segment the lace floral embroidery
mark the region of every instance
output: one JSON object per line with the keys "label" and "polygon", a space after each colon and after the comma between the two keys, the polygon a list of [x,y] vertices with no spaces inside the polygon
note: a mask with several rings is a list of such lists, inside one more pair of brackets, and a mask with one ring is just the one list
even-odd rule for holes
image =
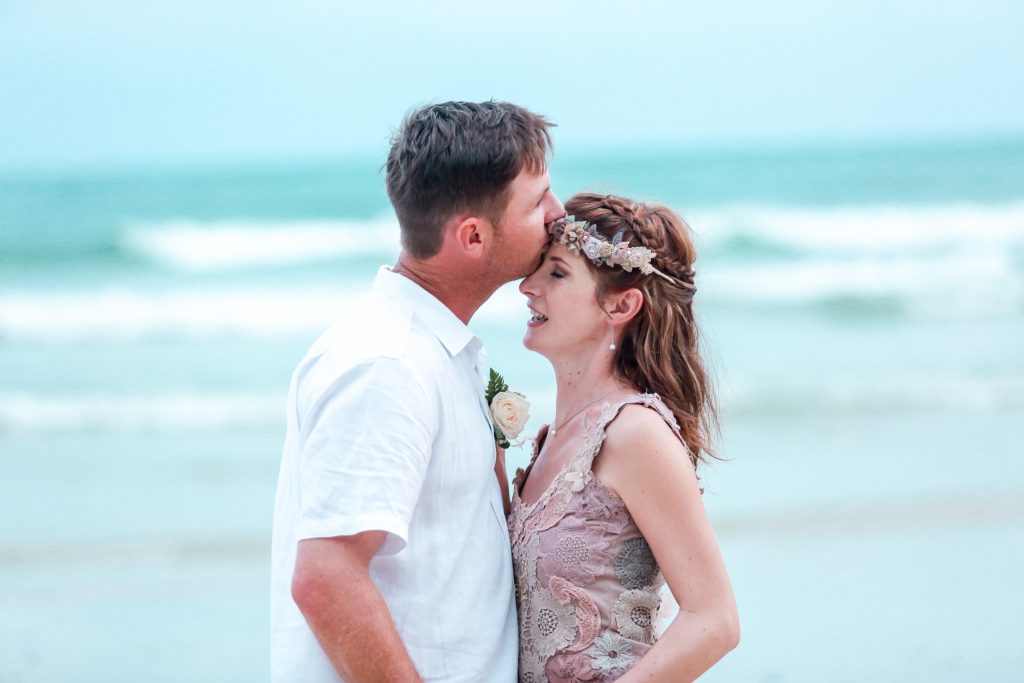
{"label": "lace floral embroidery", "polygon": [[540,558],[537,563],[537,575],[542,585],[546,584],[554,576],[562,577],[579,586],[587,586],[594,582],[597,575],[607,566],[611,559],[609,548],[610,541],[597,525],[588,523],[574,515],[567,515],[557,529],[540,534]]}
{"label": "lace floral embroidery", "polygon": [[572,493],[577,493],[583,490],[586,485],[590,482],[593,476],[589,469],[586,471],[569,471],[564,475],[567,491],[562,494],[567,495],[571,498]]}
{"label": "lace floral embroidery", "polygon": [[590,468],[592,457],[586,457],[586,448],[582,453],[574,458],[566,467],[563,473],[555,480],[553,488],[544,500],[538,501],[542,508],[530,521],[537,520],[532,529],[542,531],[551,528],[561,519],[574,494],[579,493],[594,478]]}
{"label": "lace floral embroidery", "polygon": [[522,487],[525,480],[526,473],[526,469],[521,467],[516,469],[516,472],[513,478],[512,483],[512,488],[514,492],[518,492]]}
{"label": "lace floral embroidery", "polygon": [[554,597],[561,603],[574,602],[576,623],[579,634],[578,643],[565,651],[573,653],[586,649],[594,640],[599,632],[601,623],[600,613],[596,604],[586,591],[559,577],[552,577],[549,586]]}
{"label": "lace floral embroidery", "polygon": [[632,643],[625,638],[609,629],[604,632],[594,643],[588,652],[591,656],[591,663],[594,668],[605,674],[612,675],[622,672],[634,663],[637,658],[631,653]]}
{"label": "lace floral embroidery", "polygon": [[626,540],[614,559],[613,564],[614,571],[622,584],[629,589],[637,589],[651,586],[659,570],[658,566],[648,543],[642,536]]}
{"label": "lace floral embroidery", "polygon": [[560,602],[546,588],[540,588],[532,593],[532,600],[527,611],[523,632],[526,647],[536,655],[542,665],[556,652],[567,647],[576,640],[576,627],[575,608],[568,601],[564,604]]}
{"label": "lace floral embroidery", "polygon": [[[603,428],[607,423],[604,416],[613,414],[609,403],[605,403],[602,409],[602,418],[587,434],[583,448],[567,465],[564,470],[532,506],[525,506],[516,494],[514,503],[519,505],[512,530],[513,542],[521,541],[526,534],[539,532],[552,528],[561,520],[574,495],[580,493],[593,479],[591,468],[592,461],[603,440]],[[531,460],[535,460],[539,452],[539,446],[535,445],[535,451]],[[521,482],[522,478],[517,475],[516,479]],[[540,435],[536,443],[540,444]]]}
{"label": "lace floral embroidery", "polygon": [[515,587],[520,600],[525,600],[530,593],[530,583],[536,579],[539,553],[539,537],[533,536],[524,546],[520,545],[513,548],[513,563]]}
{"label": "lace floral embroidery", "polygon": [[660,595],[648,590],[635,589],[621,593],[612,610],[618,631],[627,638],[648,644],[653,644],[655,621],[660,604]]}
{"label": "lace floral embroidery", "polygon": [[589,658],[584,655],[574,654],[562,654],[551,658],[544,669],[548,683],[580,683],[592,681],[594,677],[594,672],[589,663]]}
{"label": "lace floral embroidery", "polygon": [[630,516],[624,504],[617,495],[597,480],[581,492],[578,509],[585,510],[588,524],[603,528],[605,533],[614,537],[622,533],[630,523]]}

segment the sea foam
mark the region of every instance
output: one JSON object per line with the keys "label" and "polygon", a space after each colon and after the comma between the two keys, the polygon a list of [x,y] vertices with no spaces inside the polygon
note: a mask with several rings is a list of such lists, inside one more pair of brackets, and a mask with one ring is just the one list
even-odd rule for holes
{"label": "sea foam", "polygon": [[726,383],[720,391],[721,406],[728,414],[741,415],[807,414],[816,415],[884,414],[919,411],[960,413],[969,412],[1018,411],[1024,407],[1024,375],[991,376],[959,374],[912,374],[883,376],[880,372],[859,378],[834,376],[807,383],[777,379],[759,383],[749,377],[744,381]]}
{"label": "sea foam", "polygon": [[726,257],[733,243],[745,241],[753,247],[760,246],[770,253],[772,247],[805,254],[826,253],[848,256],[874,254],[903,256],[922,253],[965,252],[1024,247],[1024,202],[994,205],[960,203],[920,206],[902,205],[811,207],[791,207],[743,205],[697,208],[682,213],[697,233],[703,247]]}
{"label": "sea foam", "polygon": [[279,264],[291,264],[346,257],[376,255],[395,255],[398,250],[398,227],[394,219],[381,218],[367,221],[307,221],[263,222],[233,221],[224,222],[172,221],[153,224],[132,224],[123,234],[122,247],[131,253],[136,253],[163,265],[186,270],[210,271]]}
{"label": "sea foam", "polygon": [[[263,281],[244,284],[167,285],[160,288],[101,286],[71,290],[28,290],[0,292],[0,340],[62,344],[86,341],[125,343],[155,339],[212,338],[303,338],[319,332],[367,297],[370,284],[341,280],[298,281],[277,287]],[[719,307],[760,309],[814,310],[841,315],[870,316],[881,310],[887,315],[959,320],[1016,317],[1024,310],[1024,275],[1006,254],[991,253],[956,257],[888,259],[870,258],[717,265],[698,272],[698,305],[712,312]],[[527,318],[526,300],[512,283],[499,290],[474,319],[474,324],[521,329]],[[372,313],[360,322],[372,324]]]}
{"label": "sea foam", "polygon": [[[103,391],[69,396],[24,392],[0,392],[0,435],[63,434],[123,434],[225,431],[235,429],[280,431],[284,428],[285,398],[282,392],[229,392],[171,391],[128,395]],[[949,374],[940,376],[873,377],[860,379],[834,377],[807,384],[783,381],[726,383],[721,390],[721,406],[727,415],[737,416],[886,414],[924,411],[955,414],[970,412],[1018,411],[1024,408],[1024,376],[987,377]],[[554,398],[550,390],[524,385],[523,389],[540,412],[552,409]]]}
{"label": "sea foam", "polygon": [[69,291],[26,291],[0,294],[0,337],[18,341],[39,341],[59,344],[92,341],[128,343],[151,339],[243,337],[266,338],[305,336],[320,331],[344,314],[346,308],[365,298],[367,291],[322,284],[308,284],[304,286],[220,286],[198,287],[170,286],[158,289],[131,288],[126,286],[102,287]]}
{"label": "sea foam", "polygon": [[[715,258],[774,256],[780,252],[806,256],[902,256],[948,253],[969,253],[1024,249],[1024,202],[991,205],[963,203],[918,206],[904,205],[808,207],[737,205],[679,208],[697,234],[700,251]],[[399,228],[393,216],[382,216],[371,220],[269,221],[209,221],[185,220],[128,224],[120,236],[120,249],[163,266],[192,271],[218,271],[270,265],[291,265],[332,259],[365,256],[393,257],[399,249]]]}
{"label": "sea foam", "polygon": [[834,257],[795,262],[781,261],[746,264],[723,264],[703,271],[703,297],[712,305],[770,308],[811,308],[843,312],[859,305],[865,310],[882,305],[901,314],[930,318],[971,319],[987,316],[1017,315],[1024,307],[1024,274],[1015,264],[1011,255],[993,251],[972,254],[890,258],[874,255],[843,259]]}
{"label": "sea foam", "polygon": [[[885,315],[966,320],[994,317],[1019,317],[1024,310],[1024,203],[987,206],[977,205],[803,208],[733,206],[695,211],[688,217],[698,236],[698,306],[802,310],[857,316]],[[122,236],[124,247],[175,273],[155,272],[145,287],[116,277],[93,279],[75,288],[27,288],[0,290],[0,339],[63,344],[87,340],[121,343],[154,338],[262,337],[310,337],[344,314],[347,306],[371,287],[364,268],[357,277],[343,268],[311,269],[303,266],[319,259],[358,259],[360,263],[391,263],[398,250],[397,228],[389,217],[376,220],[266,223],[185,221],[131,226]],[[525,301],[511,284],[483,307],[474,321],[520,328],[526,317]],[[287,283],[244,268],[267,265],[292,266]],[[219,274],[231,270],[229,282]]]}
{"label": "sea foam", "polygon": [[139,395],[103,393],[74,396],[52,396],[23,392],[13,393],[0,393],[0,434],[53,434],[76,433],[119,434],[210,431],[238,428],[282,430],[284,421],[284,396],[275,394],[174,392]]}

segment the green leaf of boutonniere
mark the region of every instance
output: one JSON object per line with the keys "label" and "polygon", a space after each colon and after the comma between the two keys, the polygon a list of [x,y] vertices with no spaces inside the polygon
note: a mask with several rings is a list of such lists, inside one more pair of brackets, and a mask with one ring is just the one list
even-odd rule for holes
{"label": "green leaf of boutonniere", "polygon": [[508,391],[508,386],[501,375],[492,368],[489,372],[489,379],[485,394],[485,399],[489,407],[495,395],[504,391]]}

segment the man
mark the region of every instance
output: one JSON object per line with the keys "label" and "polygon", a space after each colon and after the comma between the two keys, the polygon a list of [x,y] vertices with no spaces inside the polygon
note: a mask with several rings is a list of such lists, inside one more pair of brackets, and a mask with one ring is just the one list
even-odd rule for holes
{"label": "man", "polygon": [[483,389],[487,369],[480,342],[465,324],[500,285],[530,273],[538,264],[547,239],[546,224],[565,214],[551,190],[546,167],[549,122],[508,102],[449,102],[412,111],[395,137],[387,161],[387,188],[401,227],[402,250],[395,268],[381,267],[367,308],[351,312],[317,341],[294,373],[288,399],[288,429],[277,491],[272,556],[272,678],[273,682],[515,681],[518,652],[511,560],[499,477],[504,480],[504,463],[498,460]]}

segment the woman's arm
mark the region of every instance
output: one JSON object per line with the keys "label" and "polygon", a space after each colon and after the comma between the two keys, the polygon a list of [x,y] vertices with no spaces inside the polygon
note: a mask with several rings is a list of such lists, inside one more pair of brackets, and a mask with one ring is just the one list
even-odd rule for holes
{"label": "woman's arm", "polygon": [[619,681],[623,683],[642,681],[693,681],[738,644],[739,624],[733,591],[712,528],[704,510],[697,479],[686,449],[659,415],[643,406],[627,406],[607,430],[607,438],[594,465],[595,476],[620,496],[649,544],[671,591],[680,607],[679,613],[659,640]]}

